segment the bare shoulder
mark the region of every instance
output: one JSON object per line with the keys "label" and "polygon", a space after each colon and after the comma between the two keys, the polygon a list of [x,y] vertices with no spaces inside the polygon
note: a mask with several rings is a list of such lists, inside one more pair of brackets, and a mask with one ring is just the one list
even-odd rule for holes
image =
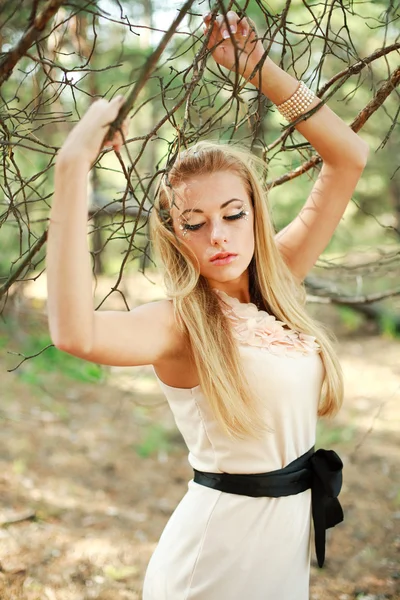
{"label": "bare shoulder", "polygon": [[158,301],[151,302],[140,305],[129,311],[95,311],[94,316],[93,338],[89,349],[82,350],[78,348],[70,347],[61,349],[92,362],[114,366],[136,366],[163,363],[176,360],[183,353],[186,341],[183,333],[179,329],[174,314],[173,304],[171,300],[166,299]]}
{"label": "bare shoulder", "polygon": [[160,360],[165,360],[173,359],[180,355],[184,352],[187,345],[187,336],[179,329],[172,300],[166,299],[150,302],[139,306],[130,312],[135,314],[135,320],[141,313],[148,324],[153,333],[157,333],[165,338],[165,347]]}

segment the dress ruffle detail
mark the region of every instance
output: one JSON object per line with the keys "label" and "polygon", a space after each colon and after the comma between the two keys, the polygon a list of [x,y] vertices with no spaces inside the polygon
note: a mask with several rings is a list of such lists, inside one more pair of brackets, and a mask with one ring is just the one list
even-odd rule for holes
{"label": "dress ruffle detail", "polygon": [[277,320],[275,316],[269,314],[265,311],[259,310],[254,303],[242,303],[236,298],[231,297],[221,290],[213,289],[223,301],[221,307],[233,326],[233,334],[240,344],[265,348],[277,355],[285,355],[294,351],[306,355],[319,352],[321,348],[315,337],[291,329],[283,322]]}

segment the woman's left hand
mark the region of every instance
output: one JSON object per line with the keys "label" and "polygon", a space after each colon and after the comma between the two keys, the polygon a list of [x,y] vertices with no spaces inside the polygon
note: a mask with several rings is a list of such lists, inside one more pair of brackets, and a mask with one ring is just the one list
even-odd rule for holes
{"label": "woman's left hand", "polygon": [[[210,49],[218,44],[211,53],[215,61],[222,66],[235,71],[246,78],[250,75],[256,65],[265,53],[262,43],[258,38],[257,32],[252,30],[248,21],[246,18],[239,19],[239,16],[233,11],[227,11],[227,18],[231,31],[232,38],[233,38],[237,47],[238,59],[238,65],[235,61],[235,49],[234,44],[228,32],[226,23],[223,15],[217,15],[213,25],[213,29],[207,47]],[[204,25],[203,30],[204,35],[207,35],[211,19],[211,13],[203,16]]]}

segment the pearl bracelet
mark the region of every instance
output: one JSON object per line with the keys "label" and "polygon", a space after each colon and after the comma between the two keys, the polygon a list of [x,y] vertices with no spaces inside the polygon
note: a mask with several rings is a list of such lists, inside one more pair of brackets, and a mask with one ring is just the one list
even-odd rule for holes
{"label": "pearl bracelet", "polygon": [[291,122],[295,120],[306,111],[307,107],[311,104],[316,97],[313,91],[306,86],[302,80],[300,83],[295,93],[287,100],[281,104],[277,105],[277,109],[288,122]]}

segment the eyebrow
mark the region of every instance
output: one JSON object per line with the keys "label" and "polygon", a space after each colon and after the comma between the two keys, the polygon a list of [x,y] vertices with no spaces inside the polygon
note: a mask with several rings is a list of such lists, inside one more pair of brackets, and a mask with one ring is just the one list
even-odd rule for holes
{"label": "eyebrow", "polygon": [[[234,198],[232,199],[227,201],[222,204],[221,205],[220,207],[221,209],[225,207],[230,204],[230,203],[235,201],[239,201],[244,203],[244,200],[238,198]],[[181,214],[181,216],[189,212],[198,213],[203,213],[205,212],[200,209],[195,208],[193,209],[188,209],[184,210]]]}

